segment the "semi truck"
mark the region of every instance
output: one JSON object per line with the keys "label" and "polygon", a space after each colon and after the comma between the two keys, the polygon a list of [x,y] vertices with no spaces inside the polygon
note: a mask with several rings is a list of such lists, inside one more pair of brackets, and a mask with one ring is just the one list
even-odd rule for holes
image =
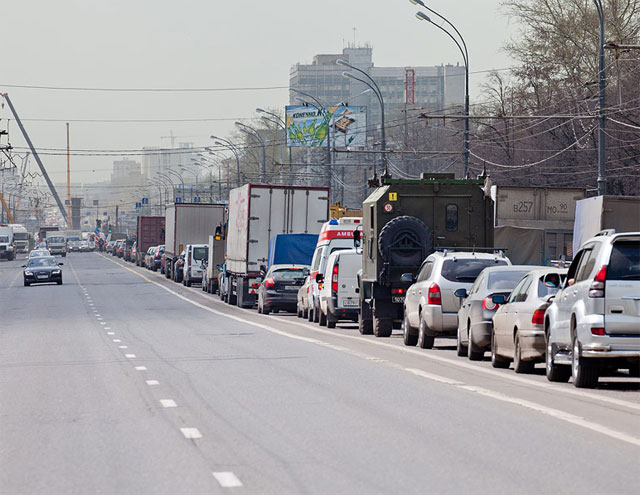
{"label": "semi truck", "polygon": [[143,267],[146,253],[150,247],[157,246],[165,244],[165,226],[166,218],[163,216],[137,216],[136,239],[137,243],[136,248],[136,257],[134,261],[136,265]]}
{"label": "semi truck", "polygon": [[9,226],[13,229],[14,239],[16,246],[17,252],[24,253],[28,253],[30,246],[30,237],[28,232],[26,228],[21,224],[12,224]]}
{"label": "semi truck", "polygon": [[204,244],[208,242],[209,236],[224,224],[225,216],[225,205],[207,204],[175,203],[166,207],[165,214],[165,277],[173,280],[173,269],[181,253],[188,244]]}
{"label": "semi truck", "polygon": [[306,234],[318,234],[329,216],[329,187],[281,186],[246,184],[230,191],[228,219],[226,238],[226,273],[228,277],[228,294],[226,299],[229,304],[236,304],[241,307],[252,307],[256,300],[259,283],[255,280],[259,277],[261,269],[268,263],[270,239],[277,234],[301,233]]}
{"label": "semi truck", "polygon": [[423,173],[420,179],[394,179],[386,174],[381,177],[376,187],[364,201],[362,229],[354,231],[354,242],[362,248],[362,272],[359,276],[359,329],[362,334],[373,334],[378,337],[389,337],[394,327],[399,328],[402,322],[405,294],[411,282],[403,280],[402,274],[409,273],[415,275],[424,259],[437,248],[493,248],[493,204],[483,176],[476,179],[455,179],[454,174],[440,173]]}
{"label": "semi truck", "polygon": [[16,245],[14,239],[13,229],[11,227],[4,225],[6,226],[0,226],[0,259],[6,259],[10,261],[15,260],[16,252]]}

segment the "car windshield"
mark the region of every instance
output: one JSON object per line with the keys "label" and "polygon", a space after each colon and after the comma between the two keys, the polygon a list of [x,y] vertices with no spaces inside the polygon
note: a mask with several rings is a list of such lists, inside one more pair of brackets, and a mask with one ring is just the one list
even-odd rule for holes
{"label": "car windshield", "polygon": [[493,271],[488,276],[487,286],[489,290],[498,290],[511,291],[517,284],[529,271],[524,270],[522,271]]}
{"label": "car windshield", "polygon": [[67,237],[68,241],[73,242],[81,240],[77,237]]}
{"label": "car windshield", "polygon": [[57,237],[52,237],[48,238],[48,242],[53,243],[61,243],[65,242],[65,238],[64,237],[56,236]]}
{"label": "car windshield", "polygon": [[33,251],[30,253],[30,257],[39,257],[48,256],[51,254],[46,250],[36,250],[38,251]]}
{"label": "car windshield", "polygon": [[271,273],[273,277],[279,280],[295,280],[304,278],[305,274],[302,268],[289,268],[287,269],[278,269]]}
{"label": "car windshield", "polygon": [[206,247],[196,247],[194,248],[193,249],[193,259],[196,260],[202,260],[207,259],[208,255],[208,248]]}
{"label": "car windshield", "polygon": [[614,243],[606,274],[606,280],[640,280],[640,240],[623,240]]}
{"label": "car windshield", "polygon": [[0,242],[3,243],[8,243],[9,241],[9,237],[7,236],[0,236]]}
{"label": "car windshield", "polygon": [[50,267],[57,266],[56,258],[46,257],[40,257],[38,258],[34,258],[29,260],[28,267]]}
{"label": "car windshield", "polygon": [[507,264],[505,260],[491,259],[461,258],[457,259],[447,260],[443,263],[442,272],[442,276],[449,281],[458,282],[474,282],[483,269],[490,266],[506,266]]}

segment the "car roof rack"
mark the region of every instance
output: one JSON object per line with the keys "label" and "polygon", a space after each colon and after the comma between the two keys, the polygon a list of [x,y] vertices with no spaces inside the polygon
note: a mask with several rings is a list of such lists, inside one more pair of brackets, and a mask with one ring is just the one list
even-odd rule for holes
{"label": "car roof rack", "polygon": [[493,248],[483,247],[451,247],[439,246],[434,248],[434,251],[442,251],[445,256],[449,251],[454,252],[489,253],[493,253],[505,257],[505,253],[507,250],[507,248],[501,248],[497,247]]}
{"label": "car roof rack", "polygon": [[605,229],[595,234],[594,237],[606,236],[610,236],[615,234],[617,230],[613,229]]}

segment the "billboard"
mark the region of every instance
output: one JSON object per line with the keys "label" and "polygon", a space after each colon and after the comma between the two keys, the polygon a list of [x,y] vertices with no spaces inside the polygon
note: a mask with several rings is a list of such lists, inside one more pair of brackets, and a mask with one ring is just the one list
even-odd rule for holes
{"label": "billboard", "polygon": [[327,146],[327,119],[329,122],[331,147],[366,146],[366,106],[330,106],[326,108],[326,119],[324,112],[314,107],[306,106],[287,106],[285,109],[286,121],[287,147],[309,146],[318,147]]}

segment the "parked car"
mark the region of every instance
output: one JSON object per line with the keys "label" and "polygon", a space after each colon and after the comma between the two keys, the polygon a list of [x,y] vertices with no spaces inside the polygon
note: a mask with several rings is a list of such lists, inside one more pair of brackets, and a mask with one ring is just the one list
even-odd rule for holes
{"label": "parked car", "polygon": [[153,265],[155,265],[155,253],[158,247],[159,246],[150,246],[145,254],[143,262],[144,263],[144,267],[150,270]]}
{"label": "parked car", "polygon": [[350,250],[339,250],[331,254],[327,260],[324,274],[318,274],[317,278],[323,283],[319,293],[319,325],[335,328],[337,321],[344,320],[358,322],[358,310],[359,302],[357,273],[362,268],[362,253],[355,249]]}
{"label": "parked car", "polygon": [[297,304],[297,295],[298,291],[309,271],[309,266],[280,264],[282,265],[274,265],[266,272],[258,290],[258,313],[267,314],[281,310],[294,312]]}
{"label": "parked car", "polygon": [[540,268],[532,271],[521,280],[507,298],[504,294],[496,294],[493,298],[494,305],[499,306],[493,317],[493,334],[491,342],[491,359],[493,367],[502,368],[507,368],[513,359],[515,373],[532,373],[536,362],[544,360],[546,344],[544,330],[544,319],[545,313],[566,275],[566,269],[550,268]]}
{"label": "parked car", "polygon": [[493,328],[493,323],[492,319],[499,306],[492,301],[493,296],[502,295],[506,298],[522,278],[535,267],[519,265],[506,266],[502,265],[484,268],[469,290],[462,288],[455,291],[454,295],[462,299],[461,305],[458,313],[457,342],[457,356],[467,356],[471,360],[482,360],[485,352],[491,350],[491,339]]}
{"label": "parked car", "polygon": [[184,265],[186,253],[184,250],[181,253],[172,264],[174,267],[173,271],[172,276],[173,281],[177,283],[181,283],[183,279],[184,271]]}
{"label": "parked car", "polygon": [[131,248],[130,255],[128,261],[135,263],[137,258],[137,242],[138,241],[134,242]]}
{"label": "parked car", "polygon": [[640,375],[640,232],[617,234],[613,230],[601,232],[585,242],[577,252],[568,270],[566,283],[556,295],[545,316],[546,348],[546,376],[551,381],[567,381],[571,375],[575,387],[591,388],[596,387],[600,376],[608,371],[627,368],[632,376]]}
{"label": "parked car", "polygon": [[113,247],[115,243],[115,241],[107,241],[105,245],[105,251],[108,253],[113,253]]}
{"label": "parked car", "polygon": [[33,258],[42,257],[49,257],[52,255],[51,254],[47,249],[39,248],[31,251],[30,251],[29,255],[29,259]]}
{"label": "parked car", "polygon": [[410,272],[402,275],[404,281],[415,281],[407,290],[404,305],[404,318],[402,326],[405,345],[418,345],[422,348],[432,349],[436,336],[455,335],[458,326],[457,315],[460,305],[460,299],[454,295],[455,291],[462,288],[469,290],[483,269],[492,266],[502,266],[511,265],[510,260],[501,252],[496,253],[455,251],[445,249],[444,251],[437,251],[428,256],[421,266],[415,279]]}
{"label": "parked car", "polygon": [[46,283],[57,283],[58,285],[62,285],[62,271],[60,267],[64,264],[62,263],[58,263],[55,257],[51,256],[47,257],[38,257],[30,258],[26,265],[22,265],[23,271],[24,286],[29,286],[33,284]]}
{"label": "parked car", "polygon": [[150,264],[149,269],[152,271],[156,271],[161,268],[161,262],[163,255],[165,251],[165,245],[161,245],[156,247],[153,253],[153,259],[150,259]]}
{"label": "parked car", "polygon": [[297,300],[297,313],[298,317],[307,319],[309,314],[309,302],[310,280],[310,275],[305,278],[305,279],[303,284],[298,291]]}
{"label": "parked car", "polygon": [[208,259],[208,244],[188,244],[185,249],[185,254],[183,270],[183,277],[182,281],[183,285],[189,287],[194,283],[202,283],[203,271],[202,262]]}

